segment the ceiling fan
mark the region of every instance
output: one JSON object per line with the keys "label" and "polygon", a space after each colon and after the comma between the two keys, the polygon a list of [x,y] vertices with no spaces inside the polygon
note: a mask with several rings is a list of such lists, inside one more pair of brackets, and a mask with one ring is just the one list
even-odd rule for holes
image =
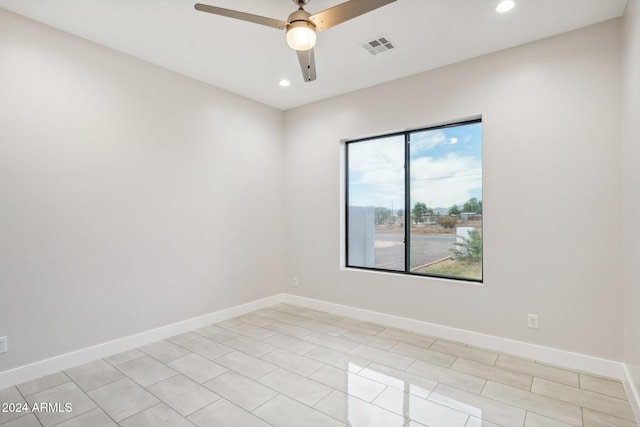
{"label": "ceiling fan", "polygon": [[316,42],[316,31],[322,31],[386,5],[397,0],[351,0],[320,12],[313,15],[304,10],[304,6],[311,0],[292,0],[299,8],[289,15],[286,21],[279,20],[199,3],[194,6],[196,10],[246,21],[251,22],[286,31],[287,44],[296,51],[305,82],[316,80],[314,49]]}

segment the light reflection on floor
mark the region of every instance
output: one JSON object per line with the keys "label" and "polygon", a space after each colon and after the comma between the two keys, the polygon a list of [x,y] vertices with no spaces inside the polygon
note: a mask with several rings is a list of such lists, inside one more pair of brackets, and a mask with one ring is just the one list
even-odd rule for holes
{"label": "light reflection on floor", "polygon": [[[433,387],[425,388],[407,381],[370,368],[364,368],[356,364],[350,363],[347,374],[347,393],[343,397],[347,399],[345,419],[352,427],[387,427],[420,426],[409,422],[413,421],[430,426],[463,426],[476,425],[473,421],[469,424],[470,416],[479,420],[482,418],[482,410],[451,398],[433,392]],[[364,401],[357,397],[365,393],[362,387],[367,387],[362,382],[362,376],[390,386],[385,389],[370,403]],[[437,399],[448,407],[426,400],[430,394],[434,394]],[[452,406],[465,412],[459,412],[451,408]]]}

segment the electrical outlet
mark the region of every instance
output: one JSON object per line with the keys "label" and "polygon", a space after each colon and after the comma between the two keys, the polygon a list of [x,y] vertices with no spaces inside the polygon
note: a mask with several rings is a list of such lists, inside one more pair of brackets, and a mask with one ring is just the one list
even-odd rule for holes
{"label": "electrical outlet", "polygon": [[0,337],[0,354],[8,352],[7,351],[7,338],[6,336],[4,337]]}
{"label": "electrical outlet", "polygon": [[297,277],[293,277],[292,280],[292,287],[296,287],[297,289],[298,285],[298,279]]}
{"label": "electrical outlet", "polygon": [[537,329],[538,329],[538,315],[536,314],[529,314],[528,317],[528,328]]}

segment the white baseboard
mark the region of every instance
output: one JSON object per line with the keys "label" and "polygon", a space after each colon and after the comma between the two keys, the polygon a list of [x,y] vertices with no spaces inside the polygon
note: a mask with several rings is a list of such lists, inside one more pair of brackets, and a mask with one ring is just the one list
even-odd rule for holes
{"label": "white baseboard", "polygon": [[502,352],[550,364],[619,379],[625,379],[622,363],[581,354],[499,337],[397,316],[294,295],[284,293],[284,302],[385,325],[425,334],[484,348],[498,352]]}
{"label": "white baseboard", "polygon": [[640,389],[638,388],[637,377],[634,377],[629,366],[626,364],[623,365],[625,376],[623,380],[626,392],[634,414],[637,420],[640,420]]}
{"label": "white baseboard", "polygon": [[225,309],[212,313],[118,339],[8,370],[0,373],[0,390],[8,387],[115,354],[237,316],[282,302],[325,311],[341,315],[425,334],[536,360],[542,362],[624,380],[630,397],[635,397],[635,412],[640,401],[640,395],[632,380],[628,370],[622,363],[518,341],[387,314],[289,294],[279,294],[273,296]]}
{"label": "white baseboard", "polygon": [[0,372],[0,390],[15,385],[51,374],[102,358],[106,357],[192,330],[225,320],[282,302],[284,298],[283,293],[218,311],[212,313],[161,327],[68,353],[12,369]]}

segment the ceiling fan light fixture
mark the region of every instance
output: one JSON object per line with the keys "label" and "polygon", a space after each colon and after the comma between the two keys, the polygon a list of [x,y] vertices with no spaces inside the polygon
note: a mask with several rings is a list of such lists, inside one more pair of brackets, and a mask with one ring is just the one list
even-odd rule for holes
{"label": "ceiling fan light fixture", "polygon": [[306,51],[313,48],[316,43],[316,28],[312,23],[305,21],[295,21],[290,23],[287,27],[286,39],[289,46],[293,49],[299,51]]}

